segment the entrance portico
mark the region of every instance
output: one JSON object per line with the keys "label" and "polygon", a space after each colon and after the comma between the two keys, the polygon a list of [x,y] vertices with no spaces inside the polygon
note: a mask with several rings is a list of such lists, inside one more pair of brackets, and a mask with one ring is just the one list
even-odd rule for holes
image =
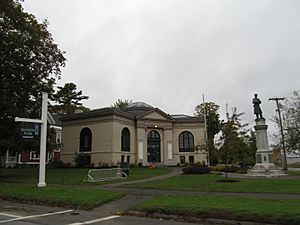
{"label": "entrance portico", "polygon": [[160,136],[158,132],[154,130],[152,130],[148,133],[147,138],[147,155],[148,163],[160,163],[161,161],[161,140]]}

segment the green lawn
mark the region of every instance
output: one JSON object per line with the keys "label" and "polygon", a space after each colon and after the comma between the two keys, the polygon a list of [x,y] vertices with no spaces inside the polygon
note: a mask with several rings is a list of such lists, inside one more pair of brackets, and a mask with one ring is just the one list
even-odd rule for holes
{"label": "green lawn", "polygon": [[[56,206],[62,206],[85,209],[91,209],[104,203],[118,198],[122,196],[122,193],[96,189],[95,186],[109,183],[107,182],[99,182],[95,183],[85,182],[87,178],[88,169],[78,168],[57,169],[47,168],[46,173],[46,179],[47,187],[41,188],[37,188],[36,186],[38,182],[38,168],[33,168],[28,167],[24,168],[18,168],[0,169],[0,198],[4,199],[21,201],[32,202]],[[172,171],[168,168],[158,168],[152,169],[139,167],[130,169],[130,177],[124,181],[141,179],[166,174]]]}
{"label": "green lawn", "polygon": [[300,194],[300,179],[294,180],[290,179],[277,179],[273,178],[259,179],[236,179],[240,182],[224,183],[220,182],[216,182],[216,180],[224,179],[219,175],[210,174],[208,175],[182,175],[163,180],[152,182],[147,182],[136,184],[131,185],[127,185],[127,187],[145,188],[152,189],[182,190],[213,192],[251,192],[274,193],[293,193]]}
{"label": "green lawn", "polygon": [[[109,182],[99,182],[95,183],[85,182],[87,178],[88,170],[90,169],[80,168],[62,168],[58,169],[48,168],[46,170],[46,183],[51,184],[76,185],[97,185],[106,184]],[[38,168],[24,167],[26,168],[16,168],[0,169],[0,183],[3,182],[24,183],[29,184],[36,184],[38,180]],[[169,173],[171,170],[168,168],[157,168],[153,169],[141,167],[134,168],[130,168],[129,178],[123,181],[142,179],[165,174]]]}
{"label": "green lawn", "polygon": [[282,224],[300,224],[300,200],[285,200],[244,198],[232,197],[210,196],[201,197],[187,196],[164,196],[149,200],[135,207],[134,210],[149,212],[154,212],[190,216],[231,219],[238,220],[243,220],[256,222],[260,222]]}
{"label": "green lawn", "polygon": [[48,185],[47,187],[39,188],[36,185],[4,183],[1,183],[0,188],[0,198],[10,200],[15,200],[19,201],[32,202],[42,204],[57,206],[62,206],[82,209],[87,210],[91,209],[104,203],[121,197],[124,194],[117,192],[96,189],[76,188],[71,188],[59,187],[52,185]]}

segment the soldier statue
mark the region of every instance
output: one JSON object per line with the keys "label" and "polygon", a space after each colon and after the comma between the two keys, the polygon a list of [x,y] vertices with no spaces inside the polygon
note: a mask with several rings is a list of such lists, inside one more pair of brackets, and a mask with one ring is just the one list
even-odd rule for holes
{"label": "soldier statue", "polygon": [[256,114],[256,119],[263,118],[262,113],[262,111],[260,107],[261,102],[260,99],[257,98],[258,95],[256,94],[254,94],[254,97],[252,103],[253,103],[254,111],[255,116]]}

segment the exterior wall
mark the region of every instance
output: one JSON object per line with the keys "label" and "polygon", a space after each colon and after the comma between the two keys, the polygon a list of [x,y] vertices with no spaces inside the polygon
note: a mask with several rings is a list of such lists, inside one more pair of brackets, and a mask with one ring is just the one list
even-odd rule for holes
{"label": "exterior wall", "polygon": [[[166,165],[175,165],[180,162],[180,156],[185,156],[187,163],[189,160],[188,156],[194,156],[194,162],[199,162],[206,161],[207,157],[206,153],[199,150],[205,143],[205,131],[204,124],[199,122],[176,122],[165,116],[161,116],[158,112],[148,114],[142,118],[136,120],[125,117],[121,115],[108,115],[91,118],[79,119],[64,122],[62,138],[63,147],[61,153],[61,158],[64,162],[68,162],[72,163],[76,152],[79,153],[80,143],[80,133],[83,128],[89,128],[92,133],[92,151],[87,153],[91,155],[91,161],[95,166],[104,165],[116,165],[120,162],[123,156],[126,163],[129,156],[130,158],[130,163],[148,165],[148,161],[147,136],[150,131],[154,130],[158,132],[160,136],[160,150],[161,164]],[[179,134],[184,131],[188,131],[192,133],[194,137],[194,144],[198,149],[193,152],[179,152]],[[125,127],[129,129],[130,135],[130,151],[121,151],[121,135],[122,131]]]}
{"label": "exterior wall", "polygon": [[103,118],[99,121],[84,120],[78,121],[75,123],[65,123],[63,127],[63,131],[62,138],[63,147],[61,153],[61,157],[62,161],[72,163],[75,155],[75,152],[79,153],[80,147],[80,133],[83,128],[89,128],[92,133],[92,152],[83,152],[87,154],[91,154],[91,161],[97,166],[102,163],[109,163],[113,161],[112,155],[113,149],[112,139],[113,131],[113,122],[106,119],[110,118]]}
{"label": "exterior wall", "polygon": [[[137,121],[137,138],[136,142],[137,150],[137,163],[142,163],[143,165],[147,165],[149,164],[148,160],[147,137],[149,132],[153,130],[157,131],[159,133],[160,137],[160,150],[161,164],[167,164],[167,145],[168,141],[172,141],[171,135],[170,131],[166,133],[166,131],[171,129],[172,127],[172,121],[168,120],[165,118],[156,113],[151,113],[145,118],[141,119]],[[154,118],[150,119],[153,115]],[[141,159],[141,155],[143,156]],[[141,148],[142,146],[142,149],[138,149]]]}
{"label": "exterior wall", "polygon": [[[180,156],[185,156],[185,162],[189,162],[189,156],[194,156],[194,162],[207,162],[207,156],[206,152],[200,150],[199,148],[205,144],[205,129],[203,124],[199,124],[195,123],[191,124],[185,123],[181,123],[179,124],[175,124],[173,131],[173,154],[174,158],[173,162],[180,163]],[[182,131],[188,131],[192,133],[194,137],[194,146],[198,149],[193,152],[179,152],[179,136]]]}
{"label": "exterior wall", "polygon": [[[132,163],[136,164],[136,156],[137,152],[136,145],[136,136],[135,121],[128,119],[123,118],[116,116],[114,117],[113,130],[113,139],[112,137],[113,143],[113,157],[112,161],[116,164],[120,162],[121,162],[121,157],[124,156],[125,162]],[[122,151],[121,146],[121,137],[122,131],[125,127],[129,129],[130,137],[130,151]],[[130,157],[130,161],[128,162],[126,157]]]}
{"label": "exterior wall", "polygon": [[[92,133],[92,152],[86,152],[86,154],[91,154],[91,162],[95,164],[95,166],[107,165],[117,165],[117,163],[121,162],[121,157],[123,154],[126,162],[129,155],[130,159],[130,163],[136,163],[136,136],[135,121],[128,119],[122,118],[118,116],[112,116],[105,119],[93,121],[89,121],[83,120],[75,124],[71,123],[66,123],[63,128],[62,143],[63,141],[63,149],[61,153],[61,158],[64,162],[68,162],[72,163],[73,157],[75,156],[75,152],[79,153],[80,145],[80,133],[83,128],[89,128]],[[121,133],[123,128],[127,127],[130,130],[130,152],[121,151]]]}

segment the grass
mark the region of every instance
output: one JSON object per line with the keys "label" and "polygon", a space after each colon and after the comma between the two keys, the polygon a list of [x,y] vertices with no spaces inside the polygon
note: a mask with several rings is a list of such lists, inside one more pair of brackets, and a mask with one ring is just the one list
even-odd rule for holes
{"label": "grass", "polygon": [[218,218],[259,222],[282,224],[300,224],[300,200],[257,199],[253,198],[209,196],[202,197],[186,196],[162,196],[147,201],[135,207],[134,210],[153,213],[154,212],[187,216]]}
{"label": "grass", "polygon": [[261,179],[236,179],[240,182],[225,183],[221,182],[216,182],[216,180],[223,179],[220,175],[208,174],[210,175],[182,175],[163,180],[161,180],[154,182],[146,182],[137,184],[127,185],[127,187],[154,189],[178,190],[189,191],[219,192],[250,192],[273,193],[289,193],[300,194],[300,180],[278,179],[273,178]]}
{"label": "grass", "polygon": [[80,188],[69,188],[53,186],[49,186],[41,188],[39,188],[33,185],[21,184],[1,183],[0,188],[0,198],[10,200],[14,200],[28,202],[32,202],[40,204],[50,205],[55,206],[62,206],[82,209],[87,210],[91,209],[104,203],[113,200],[120,198],[124,194],[117,192],[103,190]]}
{"label": "grass", "polygon": [[[61,168],[57,169],[51,168],[46,168],[46,182],[49,184],[77,185],[97,185],[106,184],[109,182],[100,182],[94,183],[84,182],[87,178],[87,174],[89,169],[81,168]],[[26,168],[9,168],[4,170],[0,168],[0,182],[8,182],[29,184],[33,184],[37,183],[38,179],[38,168],[24,167]],[[169,173],[171,170],[168,168],[157,168],[153,169],[141,167],[137,167],[135,168],[130,168],[129,178],[123,181],[135,180],[139,179],[143,179],[155,176],[157,176]],[[1,172],[4,174],[1,176]]]}
{"label": "grass", "polygon": [[[46,173],[46,179],[47,187],[41,188],[36,187],[38,180],[38,168],[24,167],[26,168],[18,168],[0,169],[0,198],[10,200],[14,200],[28,202],[33,202],[39,204],[43,204],[57,206],[64,206],[83,209],[91,209],[104,203],[121,197],[123,194],[119,192],[115,192],[104,190],[100,190],[92,187],[103,184],[107,184],[108,182],[100,183],[102,182],[92,183],[83,181],[87,178],[88,169],[78,168],[57,169],[47,168]],[[165,168],[157,168],[153,169],[145,168],[132,168],[130,171],[130,177],[124,181],[131,180],[142,179],[169,173],[171,169]]]}

